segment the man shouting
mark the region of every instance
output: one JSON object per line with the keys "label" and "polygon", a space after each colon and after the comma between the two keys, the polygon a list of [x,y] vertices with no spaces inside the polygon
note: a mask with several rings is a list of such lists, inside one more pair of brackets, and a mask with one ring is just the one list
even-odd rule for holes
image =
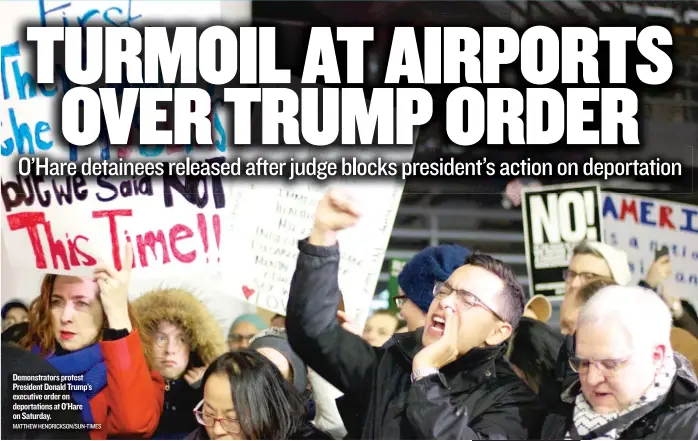
{"label": "man shouting", "polygon": [[287,327],[289,339],[294,349],[306,363],[348,396],[357,407],[359,421],[357,437],[364,439],[526,439],[537,437],[544,413],[535,395],[515,374],[504,359],[506,342],[524,311],[525,295],[511,268],[490,256],[474,253],[447,280],[436,283],[425,326],[413,332],[395,335],[396,344],[384,349],[372,347],[357,336],[342,329],[336,317],[340,296],[338,284],[339,249],[336,233],[357,224],[361,216],[351,199],[342,193],[331,191],[319,203],[310,237],[299,242],[300,252],[291,285],[287,313]]}

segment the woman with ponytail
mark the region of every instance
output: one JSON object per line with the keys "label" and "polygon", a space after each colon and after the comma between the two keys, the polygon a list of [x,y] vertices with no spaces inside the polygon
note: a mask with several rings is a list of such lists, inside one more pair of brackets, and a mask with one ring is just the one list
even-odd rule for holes
{"label": "woman with ponytail", "polygon": [[40,296],[31,304],[29,312],[29,330],[19,344],[42,356],[65,376],[75,376],[83,380],[71,384],[82,386],[70,392],[75,402],[80,405],[84,422],[89,425],[91,439],[122,438],[146,438],[152,435],[157,426],[164,400],[164,382],[161,376],[150,368],[149,344],[144,342],[128,300],[128,290],[133,257],[132,247],[127,244],[124,268],[120,271],[105,265],[97,265],[92,278],[57,275],[46,275],[42,283]]}

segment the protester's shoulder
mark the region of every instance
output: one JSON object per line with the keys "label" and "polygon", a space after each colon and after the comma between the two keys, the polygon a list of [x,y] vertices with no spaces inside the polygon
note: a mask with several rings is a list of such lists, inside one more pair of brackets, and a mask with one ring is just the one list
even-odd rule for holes
{"label": "protester's shoulder", "polygon": [[657,439],[698,439],[698,424],[695,423],[698,421],[698,401],[688,403],[670,408],[657,420],[656,433],[660,437]]}
{"label": "protester's shoulder", "polygon": [[496,363],[495,368],[496,375],[494,381],[495,387],[504,394],[506,394],[512,400],[540,404],[540,400],[533,390],[522,380],[516,374],[506,361],[502,360]]}
{"label": "protester's shoulder", "polygon": [[39,355],[27,350],[13,344],[3,343],[1,355],[3,360],[2,365],[3,372],[15,372],[25,374],[48,374],[59,375],[59,371]]}

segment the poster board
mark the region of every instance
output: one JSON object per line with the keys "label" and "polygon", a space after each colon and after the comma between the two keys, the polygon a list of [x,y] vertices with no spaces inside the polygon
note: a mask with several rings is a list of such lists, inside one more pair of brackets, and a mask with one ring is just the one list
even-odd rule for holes
{"label": "poster board", "polygon": [[[90,158],[159,161],[175,159],[188,155],[198,159],[226,157],[226,139],[224,117],[220,107],[214,108],[215,129],[215,147],[196,156],[190,148],[165,146],[147,147],[135,145],[121,148],[101,146],[75,149],[60,145],[54,131],[59,129],[55,118],[53,101],[59,91],[51,86],[36,86],[28,72],[30,68],[26,48],[19,40],[22,23],[45,20],[46,24],[81,21],[90,24],[120,25],[136,24],[140,21],[156,20],[165,24],[218,21],[222,17],[226,22],[237,23],[251,20],[250,1],[241,1],[224,9],[220,1],[204,0],[172,2],[164,9],[162,1],[146,0],[119,0],[75,2],[46,0],[32,1],[4,1],[0,18],[0,46],[3,50],[2,95],[3,104],[0,110],[1,175],[4,182],[17,181],[16,175],[8,172],[19,155],[42,155],[61,160]],[[143,227],[155,232],[162,228],[164,233],[177,224],[188,224],[187,228],[198,227],[197,215],[202,212],[184,199],[178,191],[173,192],[173,207],[178,214],[163,212],[164,189],[161,182],[152,184],[152,195],[121,196],[111,201],[100,202],[95,198],[98,192],[106,196],[113,195],[114,188],[77,182],[77,187],[88,194],[81,200],[75,196],[76,181],[56,180],[56,187],[63,193],[62,204],[57,203],[53,182],[47,180],[41,184],[51,194],[51,202],[45,207],[35,199],[31,205],[21,204],[7,213],[4,202],[0,203],[2,210],[2,262],[0,269],[3,302],[15,297],[29,303],[38,292],[43,273],[33,265],[23,266],[27,261],[36,262],[26,230],[10,231],[5,215],[23,212],[43,213],[54,234],[54,239],[62,241],[69,263],[71,258],[67,248],[66,233],[74,239],[76,235],[93,236],[106,232],[93,223],[92,212],[99,209],[131,209],[133,213],[144,218]],[[212,311],[223,327],[227,327],[236,314],[254,311],[254,306],[226,297],[219,268],[197,271],[197,277],[174,270],[165,271],[166,277],[156,271],[157,260],[148,248],[149,272],[136,271],[133,276],[131,296],[135,297],[148,290],[164,287],[180,287],[194,292]],[[85,240],[77,240],[77,248],[106,260],[111,256],[110,250],[104,251],[104,242],[85,248]],[[214,243],[212,210],[203,209],[208,217],[208,238]],[[39,239],[45,251],[49,246],[42,226]],[[69,185],[71,189],[72,203],[66,204]],[[121,225],[124,229],[136,234],[132,226]],[[109,185],[116,185],[119,179],[109,178]],[[30,254],[18,255],[18,250],[29,250]],[[47,265],[52,266],[52,257],[48,252]],[[200,258],[204,246],[202,242],[198,250]],[[154,219],[161,219],[156,229]],[[63,266],[60,256],[56,265]],[[85,259],[77,253],[76,259]]]}
{"label": "poster board", "polygon": [[656,250],[660,249],[664,246],[668,247],[673,273],[663,286],[667,293],[690,301],[694,306],[698,305],[698,206],[642,196],[608,192],[602,192],[604,224],[604,242],[627,252],[632,275],[631,284],[635,285],[646,277],[650,266],[654,260]]}
{"label": "poster board", "polygon": [[599,241],[603,239],[603,226],[600,203],[601,197],[599,184],[570,184],[572,185],[549,186],[532,189],[523,189],[522,208],[526,257],[531,296],[538,294],[549,296],[559,296],[564,294],[564,278],[563,273],[568,267],[573,248],[583,240]]}
{"label": "poster board", "polygon": [[[271,259],[257,261],[256,254],[244,252],[257,246],[268,230],[258,235],[257,227],[264,226],[282,239],[272,242],[289,246],[306,234],[317,201],[328,185],[291,184],[280,180],[273,183],[233,181],[212,177],[142,177],[131,179],[109,178],[91,182],[81,177],[33,179],[20,178],[11,172],[10,164],[21,154],[42,154],[58,160],[115,159],[161,162],[189,158],[202,161],[234,161],[237,156],[230,146],[225,112],[214,105],[214,145],[209,149],[163,146],[129,146],[113,149],[107,145],[78,150],[59,145],[54,100],[60,90],[32,86],[25,50],[17,39],[20,23],[45,18],[47,24],[62,20],[125,25],[143,19],[175,24],[178,20],[207,22],[220,17],[222,3],[208,0],[174,2],[165,9],[160,1],[136,0],[73,3],[44,0],[37,2],[4,3],[12,13],[0,18],[0,44],[17,48],[16,60],[5,60],[13,68],[3,75],[3,100],[8,109],[0,118],[4,148],[1,174],[3,179],[2,222],[3,271],[7,274],[23,274],[24,280],[3,284],[3,300],[16,296],[29,301],[37,294],[40,281],[45,272],[87,276],[99,260],[120,268],[124,244],[130,241],[134,247],[133,297],[156,286],[186,286],[212,300],[209,309],[228,312],[231,308],[218,308],[225,301],[241,300],[253,309],[259,302],[228,286],[231,277],[243,280],[238,286],[248,286],[247,275],[254,275],[255,288],[277,303],[262,302],[267,309],[282,313],[286,303],[277,285],[291,279],[287,271],[273,272],[273,286],[262,286]],[[353,319],[367,313],[375,287],[402,190],[403,182],[377,183],[354,180],[341,184],[372,202],[369,215],[364,218],[361,225],[339,237],[344,242],[341,279],[362,280],[360,286],[347,287],[347,311]],[[274,211],[279,204],[302,213],[296,220],[291,213]],[[249,19],[224,15],[224,19],[231,24]],[[292,252],[282,256],[295,264]],[[412,148],[402,157],[411,159]],[[292,229],[289,220],[300,221]],[[127,14],[118,21],[115,14]],[[243,311],[235,311],[226,321]],[[232,8],[239,12],[250,8]]]}
{"label": "poster board", "polygon": [[[285,315],[289,289],[298,254],[297,241],[309,236],[318,202],[330,187],[345,192],[355,199],[362,212],[362,217],[357,225],[338,234],[340,254],[339,283],[348,317],[361,328],[367,318],[384,259],[386,250],[405,184],[397,180],[363,180],[359,178],[343,178],[330,182],[303,180],[288,182],[236,182],[231,188],[230,204],[226,210],[231,224],[226,227],[228,232],[223,247],[236,250],[226,256],[228,268],[235,268],[235,271],[226,271],[226,283],[233,295],[266,309]],[[379,157],[395,161],[412,159],[413,147],[379,153],[366,153],[355,155],[363,160]],[[347,149],[337,148],[320,153],[316,150],[293,154],[301,160],[308,155],[320,160],[328,160],[347,155]]]}

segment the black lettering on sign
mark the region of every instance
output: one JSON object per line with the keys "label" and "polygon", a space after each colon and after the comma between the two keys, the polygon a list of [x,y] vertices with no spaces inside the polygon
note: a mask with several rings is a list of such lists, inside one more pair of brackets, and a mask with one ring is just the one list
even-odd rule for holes
{"label": "black lettering on sign", "polygon": [[[164,203],[166,207],[173,207],[174,201],[172,190],[176,191],[190,203],[202,209],[208,204],[209,198],[209,180],[211,183],[210,187],[216,209],[225,208],[225,196],[222,181],[219,175],[213,176],[163,176],[163,191]],[[220,163],[224,162],[225,158],[221,157],[207,159],[205,162],[210,163]]]}

